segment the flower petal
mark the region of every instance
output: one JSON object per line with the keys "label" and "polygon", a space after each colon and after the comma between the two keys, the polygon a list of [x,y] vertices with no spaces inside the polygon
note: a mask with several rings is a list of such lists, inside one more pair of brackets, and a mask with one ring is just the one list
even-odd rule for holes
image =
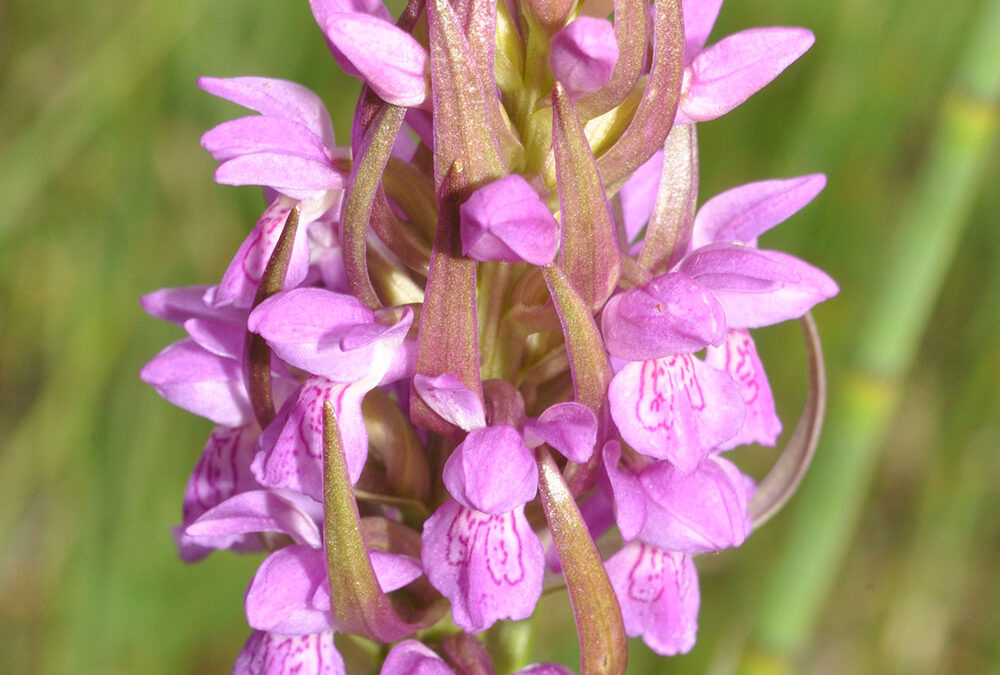
{"label": "flower petal", "polygon": [[614,357],[630,361],[639,361],[659,358],[672,354],[693,352],[711,344],[720,344],[725,336],[725,318],[723,308],[713,294],[684,274],[669,273],[656,278],[644,286],[615,295],[606,304],[601,319],[602,333],[609,353]]}
{"label": "flower petal", "polygon": [[747,507],[755,488],[752,480],[742,474],[734,464],[718,456],[711,456],[700,464],[692,474],[686,476],[668,462],[657,462],[642,472],[638,479],[647,497],[647,516],[638,539],[663,549],[693,554],[716,551],[741,544],[752,530],[752,521]]}
{"label": "flower petal", "polygon": [[510,425],[502,424],[471,431],[448,459],[443,469],[443,480],[450,494],[463,506],[495,516],[500,516],[530,501],[537,494],[537,469],[533,453],[525,445],[521,434]]}
{"label": "flower petal", "polygon": [[682,472],[691,474],[712,449],[736,435],[742,425],[745,412],[743,401],[736,383],[725,373],[705,364],[687,353],[661,359],[629,363],[613,378],[608,392],[612,416],[625,441],[639,453],[652,457],[669,460]]}
{"label": "flower petal", "polygon": [[539,195],[524,178],[515,173],[477,189],[460,207],[460,227],[463,254],[479,261],[528,262],[539,266],[551,263],[558,251],[560,234],[559,225]]}
{"label": "flower petal", "polygon": [[696,569],[689,555],[667,552],[639,542],[629,543],[605,563],[608,574],[619,600],[627,634],[632,637],[640,636],[651,649],[661,655],[672,655],[689,652],[695,643],[700,596]]}
{"label": "flower petal", "polygon": [[233,675],[296,675],[302,673],[308,673],[318,675],[346,675],[344,661],[335,648],[332,630],[312,634],[288,636],[260,631],[254,631],[248,639],[236,660],[232,671]]}
{"label": "flower petal", "polygon": [[219,166],[214,175],[216,182],[227,185],[253,185],[270,187],[294,199],[315,199],[318,192],[344,188],[345,176],[336,170],[329,162],[271,151],[264,151],[238,156],[226,161]]}
{"label": "flower petal", "polygon": [[485,412],[479,396],[464,385],[456,375],[448,373],[434,377],[417,374],[413,376],[413,385],[417,393],[432,410],[448,422],[466,431],[483,428],[486,426]]}
{"label": "flower petal", "polygon": [[455,675],[455,671],[446,664],[443,659],[421,642],[412,639],[400,642],[393,647],[386,658],[380,671],[380,675]]}
{"label": "flower petal", "polygon": [[730,330],[722,347],[708,347],[704,361],[709,365],[729,373],[739,386],[747,412],[742,428],[737,435],[719,446],[719,450],[727,450],[740,445],[756,442],[764,445],[773,446],[783,427],[775,411],[775,405],[766,374],[749,333],[744,330]]}
{"label": "flower petal", "polygon": [[200,77],[197,83],[200,88],[209,93],[265,115],[287,119],[301,123],[322,139],[325,146],[331,148],[335,146],[333,127],[325,106],[317,95],[305,87],[296,83],[284,80],[258,77],[240,77],[223,79],[207,77]]}
{"label": "flower petal", "polygon": [[812,32],[803,28],[769,27],[746,30],[729,36],[697,55],[686,69],[679,110],[683,113],[681,121],[699,122],[714,119],[732,110],[769,83],[813,45],[814,39]]}
{"label": "flower petal", "polygon": [[467,631],[477,633],[487,629],[499,619],[508,618],[518,620],[530,617],[541,594],[544,561],[541,543],[528,524],[522,506],[504,515],[492,516],[462,507],[456,500],[448,500],[425,522],[421,555],[431,584],[450,600],[455,623]]}
{"label": "flower petal", "polygon": [[428,54],[424,47],[410,35],[387,20],[364,13],[351,12],[329,13],[323,27],[328,40],[340,51],[377,95],[387,102],[397,106],[411,107],[420,105],[427,97],[429,90],[427,75]]}
{"label": "flower petal", "polygon": [[621,205],[625,231],[628,243],[634,243],[651,217],[657,196],[664,160],[664,154],[663,150],[658,150],[644,163],[640,166],[622,186],[618,193]]}
{"label": "flower petal", "polygon": [[183,339],[168,346],[141,369],[140,378],[155,389],[162,397],[181,408],[226,427],[240,427],[253,421],[253,414],[243,377],[242,367],[238,361],[218,356],[209,352],[190,339]]}
{"label": "flower petal", "polygon": [[303,635],[322,632],[332,628],[328,604],[325,609],[315,605],[313,600],[319,589],[327,584],[326,564],[323,550],[308,546],[294,545],[276,550],[262,562],[246,593],[245,602],[247,621],[255,629],[287,635]]}
{"label": "flower petal", "polygon": [[826,185],[826,177],[822,174],[813,174],[794,178],[769,180],[751,183],[728,190],[707,201],[699,210],[695,218],[692,235],[692,248],[696,249],[708,244],[717,242],[738,243],[754,247],[760,235],[788,218],[813,200]]}
{"label": "flower petal", "polygon": [[572,97],[598,89],[608,83],[619,55],[619,49],[612,23],[605,19],[586,16],[581,16],[571,22],[560,30],[551,38],[549,60],[554,77],[564,85]]}
{"label": "flower petal", "polygon": [[549,407],[539,416],[538,420],[525,426],[525,440],[529,447],[536,447],[542,443],[547,444],[572,461],[582,463],[590,459],[596,443],[598,427],[596,416],[589,408],[577,402],[564,402]]}
{"label": "flower petal", "polygon": [[209,538],[263,532],[277,532],[288,535],[297,543],[318,548],[322,546],[322,539],[317,523],[323,519],[323,509],[320,503],[302,494],[288,490],[251,490],[234,496],[207,511],[186,529],[185,534],[196,542]]}

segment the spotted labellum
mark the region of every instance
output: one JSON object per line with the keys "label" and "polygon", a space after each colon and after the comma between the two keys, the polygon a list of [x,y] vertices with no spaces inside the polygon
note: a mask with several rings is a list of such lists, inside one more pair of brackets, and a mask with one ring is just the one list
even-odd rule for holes
{"label": "spotted labellum", "polygon": [[[216,424],[184,492],[182,520],[174,532],[181,558],[195,562],[218,548],[264,555],[243,599],[251,635],[235,660],[234,673],[494,674],[548,675],[625,673],[628,635],[662,655],[684,654],[695,646],[699,603],[696,556],[739,545],[792,495],[811,458],[823,413],[823,368],[811,308],[839,292],[830,276],[800,259],[762,246],[758,239],[809,203],[826,185],[821,174],[751,182],[708,199],[699,209],[696,125],[728,113],[776,77],[812,45],[813,34],[802,28],[757,28],[709,40],[722,0],[502,0],[412,0],[396,18],[377,0],[309,0],[335,64],[363,83],[348,141],[339,146],[322,98],[296,83],[260,77],[201,78],[199,87],[250,111],[205,133],[201,143],[218,162],[218,183],[263,187],[263,212],[216,285],[157,290],[141,300],[147,312],[187,332],[144,366],[140,376],[168,401]],[[782,428],[751,330],[792,319],[802,321],[810,365],[810,393],[795,433],[759,484],[725,455],[742,444],[777,445]],[[544,589],[566,588],[580,641],[579,664],[529,664],[504,624],[531,618]]]}

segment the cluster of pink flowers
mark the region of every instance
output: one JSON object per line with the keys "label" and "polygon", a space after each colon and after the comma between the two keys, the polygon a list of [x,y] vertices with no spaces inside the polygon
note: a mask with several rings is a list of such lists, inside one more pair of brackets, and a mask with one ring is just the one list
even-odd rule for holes
{"label": "cluster of pink flowers", "polygon": [[[639,636],[660,655],[686,652],[694,646],[700,593],[692,555],[740,545],[754,526],[749,504],[756,487],[723,453],[743,443],[774,445],[782,427],[749,330],[796,318],[838,291],[828,275],[793,256],[757,247],[758,236],[804,207],[825,185],[822,175],[750,183],[711,198],[696,213],[698,164],[695,124],[723,115],[759,90],[810,47],[813,34],[801,28],[760,28],[737,33],[705,47],[722,0],[614,0],[614,6],[599,0],[412,0],[396,21],[378,0],[311,0],[312,11],[338,65],[364,82],[348,146],[339,146],[321,98],[294,82],[256,77],[199,80],[201,89],[258,113],[221,124],[203,135],[202,144],[218,162],[219,183],[262,186],[269,204],[217,285],[160,290],[142,298],[146,312],[182,326],[188,336],[160,352],[140,374],[166,399],[217,424],[188,483],[176,537],[182,559],[196,561],[216,549],[268,552],[244,595],[247,620],[254,631],[235,662],[238,673],[345,673],[333,633],[347,633],[391,647],[381,675],[494,672],[478,635],[501,620],[529,618],[545,586],[567,585],[579,628],[582,672],[624,672],[626,635]],[[523,667],[518,674],[564,675],[567,667],[547,664]]]}

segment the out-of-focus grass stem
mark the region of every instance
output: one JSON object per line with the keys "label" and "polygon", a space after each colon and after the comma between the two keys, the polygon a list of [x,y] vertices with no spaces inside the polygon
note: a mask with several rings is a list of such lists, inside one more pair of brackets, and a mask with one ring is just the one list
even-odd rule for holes
{"label": "out-of-focus grass stem", "polygon": [[784,546],[775,552],[771,576],[763,583],[756,615],[755,646],[777,658],[760,660],[750,655],[750,662],[771,664],[762,670],[782,673],[810,639],[817,615],[829,593],[856,528],[886,428],[895,409],[945,275],[948,271],[1000,124],[1000,6],[1000,1],[987,3],[957,73],[953,90],[944,98],[939,125],[930,143],[929,152],[901,216],[893,246],[887,250],[880,277],[871,281],[849,368],[831,374],[831,404],[828,426],[811,473],[802,486],[802,494],[792,502],[792,521]]}

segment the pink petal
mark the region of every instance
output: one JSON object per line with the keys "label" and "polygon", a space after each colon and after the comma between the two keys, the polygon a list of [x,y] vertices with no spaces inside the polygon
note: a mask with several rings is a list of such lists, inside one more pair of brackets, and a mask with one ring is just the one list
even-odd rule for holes
{"label": "pink petal", "polygon": [[605,563],[609,578],[618,597],[627,634],[632,637],[640,636],[651,649],[661,655],[673,655],[690,651],[695,644],[700,596],[696,569],[689,555],[667,552],[639,542],[629,543]]}
{"label": "pink petal", "polygon": [[752,529],[752,521],[747,507],[755,488],[752,481],[741,473],[734,464],[718,456],[711,456],[701,463],[693,473],[685,475],[667,462],[659,462],[642,471],[639,480],[647,497],[647,517],[638,538],[662,549],[692,554],[710,552],[742,544]]}
{"label": "pink petal", "polygon": [[486,427],[485,412],[478,395],[469,389],[454,374],[445,374],[433,377],[418,374],[413,377],[413,384],[418,394],[430,408],[448,422],[466,431]]}
{"label": "pink petal", "polygon": [[246,593],[245,602],[247,621],[255,629],[287,635],[301,635],[323,632],[333,627],[328,610],[317,607],[313,600],[320,588],[327,585],[326,563],[323,550],[301,545],[293,545],[275,551],[262,562]]}
{"label": "pink petal", "polygon": [[656,278],[643,287],[615,295],[606,304],[601,319],[602,331],[609,355],[629,361],[639,361],[663,357],[672,354],[697,351],[708,344],[720,344],[725,335],[725,318],[722,307],[711,292],[683,274],[670,273]]}
{"label": "pink petal", "polygon": [[264,152],[272,152],[297,156],[325,163],[329,158],[321,138],[301,123],[277,117],[263,116],[250,116],[222,123],[205,133],[201,138],[201,144],[218,162],[224,162],[239,156]]}
{"label": "pink petal", "polygon": [[450,668],[439,656],[424,644],[416,640],[406,640],[399,643],[392,648],[386,658],[380,671],[380,675],[455,675],[455,671]]}
{"label": "pink petal", "polygon": [[728,36],[695,57],[685,72],[680,108],[687,120],[698,122],[714,119],[735,108],[765,86],[807,50],[815,42],[811,31],[801,28],[770,27],[747,30]]}
{"label": "pink petal", "polygon": [[613,378],[608,393],[612,416],[625,441],[639,453],[655,458],[668,459],[684,473],[693,472],[710,451],[736,435],[742,425],[745,412],[739,388],[727,374],[703,363],[690,355],[682,354],[661,359],[630,363]]}
{"label": "pink petal", "polygon": [[219,166],[214,175],[216,182],[227,185],[254,185],[270,187],[294,199],[315,199],[318,192],[344,188],[345,176],[336,170],[329,162],[271,151],[242,155],[226,161]]}
{"label": "pink petal", "polygon": [[[309,0],[316,24],[321,27],[325,26],[333,14],[348,12],[368,14],[391,23],[393,18],[381,0]],[[353,77],[361,77],[360,73],[353,67],[345,55],[327,38],[327,43],[335,60],[344,72]]]}
{"label": "pink petal", "polygon": [[727,450],[740,445],[756,442],[764,445],[773,446],[783,427],[775,411],[775,405],[767,377],[749,333],[744,330],[731,330],[722,346],[717,348],[709,347],[704,360],[709,365],[728,372],[739,386],[747,411],[743,426],[736,436],[719,446],[719,450]]}
{"label": "pink petal", "polygon": [[696,249],[708,244],[717,242],[738,243],[756,247],[757,237],[797,212],[814,199],[826,186],[826,177],[822,174],[813,174],[794,178],[770,180],[751,183],[731,189],[712,198],[699,209],[695,219],[692,235],[692,248]]}
{"label": "pink petal", "polygon": [[537,535],[530,529],[522,506],[504,515],[492,516],[462,507],[458,502],[449,499],[425,522],[421,557],[430,583],[450,600],[455,623],[467,631],[477,633],[487,629],[497,620],[507,618],[518,620],[530,617],[541,594],[544,569],[543,549]]}
{"label": "pink petal", "polygon": [[216,307],[206,303],[204,297],[213,290],[207,286],[190,286],[178,288],[165,288],[143,296],[140,301],[143,308],[151,316],[180,325],[192,318],[216,320],[232,323],[245,323],[245,314],[237,309]]}
{"label": "pink petal", "polygon": [[477,189],[460,208],[460,226],[463,254],[480,261],[528,262],[537,265],[545,265],[552,262],[559,248],[559,225],[539,195],[524,178],[515,173]]}
{"label": "pink petal", "polygon": [[254,631],[237,657],[233,669],[233,675],[298,675],[307,673],[318,675],[346,675],[345,665],[334,644],[332,630],[306,635],[285,636],[261,631]]}
{"label": "pink petal", "polygon": [[242,322],[238,324],[211,320],[193,318],[184,322],[183,327],[198,345],[215,355],[229,359],[242,360],[246,329]]}
{"label": "pink petal", "polygon": [[323,509],[320,503],[300,493],[284,490],[251,490],[234,496],[207,511],[186,529],[185,534],[197,543],[202,539],[262,532],[278,532],[289,536],[298,543],[317,548],[322,547],[322,539],[317,523],[323,519]]}
{"label": "pink petal", "polygon": [[[278,198],[269,205],[232,260],[218,287],[206,295],[215,306],[219,307],[231,305],[248,310],[252,305],[263,273],[281,234],[294,203],[286,198]],[[300,222],[297,228],[284,285],[285,288],[294,288],[304,280],[308,272],[310,251],[307,233],[307,223]]]}
{"label": "pink petal", "polygon": [[384,592],[388,593],[403,587],[418,578],[424,573],[419,560],[403,555],[389,553],[375,550],[370,550],[369,556],[379,585]]}
{"label": "pink petal", "polygon": [[531,664],[517,671],[512,675],[573,675],[572,671],[565,667],[557,664],[545,663],[540,664]]}
{"label": "pink petal", "polygon": [[615,508],[615,518],[623,539],[628,542],[638,536],[646,519],[646,499],[638,479],[632,472],[619,468],[619,461],[621,457],[621,449],[618,441],[608,441],[603,448],[603,459],[610,486]]}
{"label": "pink petal", "polygon": [[714,25],[721,7],[723,0],[682,0],[685,40],[685,52],[684,61],[685,65],[689,64],[703,49]]}
{"label": "pink petal", "polygon": [[261,550],[262,544],[257,536],[225,535],[214,538],[202,538],[196,543],[184,533],[186,527],[207,511],[234,495],[258,488],[259,484],[250,470],[250,464],[256,451],[258,432],[255,425],[237,428],[216,427],[210,435],[203,452],[190,477],[184,493],[182,524],[174,529],[179,555],[186,562],[194,562],[206,556],[211,550],[232,548],[239,551]]}
{"label": "pink petal", "polygon": [[302,385],[297,396],[289,398],[270,425],[261,434],[260,443],[261,451],[253,461],[252,470],[262,485],[302,492],[319,501],[323,500],[323,406],[328,401],[333,401],[352,485],[358,481],[367,458],[368,438],[361,410],[361,402],[365,394],[375,386],[372,382],[361,385],[336,384],[315,376],[307,379]]}
{"label": "pink petal", "polygon": [[203,77],[196,82],[200,88],[209,93],[265,115],[283,118],[300,123],[321,138],[325,146],[331,148],[335,146],[334,132],[328,113],[323,103],[316,94],[299,84],[285,80],[255,77],[240,77],[224,79]]}
{"label": "pink petal", "polygon": [[598,431],[597,419],[592,411],[584,405],[574,402],[564,402],[549,407],[541,414],[536,422],[527,424],[525,430],[525,439],[530,448],[546,443],[572,461],[580,463],[587,462],[593,453]]}
{"label": "pink petal", "polygon": [[714,243],[696,250],[681,262],[681,270],[712,291],[724,309],[727,323],[732,328],[753,328],[765,326],[800,317],[818,303],[837,294],[839,287],[826,273],[792,256],[780,252]]}
{"label": "pink petal", "polygon": [[367,14],[353,12],[329,13],[323,26],[327,39],[343,54],[376,94],[388,103],[406,107],[418,106],[427,98],[428,90],[427,70],[428,52],[413,37],[396,26],[392,22]]}
{"label": "pink petal", "polygon": [[523,505],[535,497],[537,490],[537,469],[533,453],[525,445],[521,434],[511,426],[503,424],[471,431],[448,459],[443,469],[443,480],[450,494],[463,506],[495,516],[499,516]]}
{"label": "pink petal", "polygon": [[601,88],[609,81],[619,55],[619,50],[613,26],[609,20],[581,15],[551,37],[549,60],[554,77],[565,86],[572,97]]}
{"label": "pink petal", "polygon": [[155,389],[161,396],[178,407],[208,419],[219,425],[230,427],[240,427],[251,422],[253,418],[252,408],[246,391],[241,364],[237,361],[212,354],[188,338],[174,343],[163,350],[140,370],[140,378]]}

